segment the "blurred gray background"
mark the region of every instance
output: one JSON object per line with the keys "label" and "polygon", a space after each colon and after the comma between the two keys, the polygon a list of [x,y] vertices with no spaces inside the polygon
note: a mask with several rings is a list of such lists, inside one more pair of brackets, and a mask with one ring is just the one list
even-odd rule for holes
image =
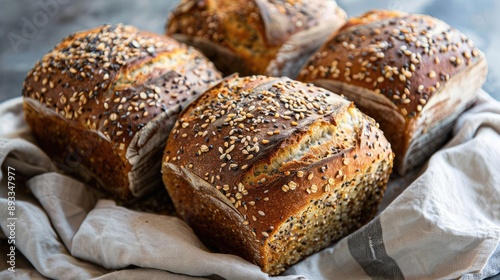
{"label": "blurred gray background", "polygon": [[[163,33],[169,11],[176,6],[179,0],[144,0],[140,1],[124,0],[110,0],[106,1],[88,0],[0,0],[0,65],[0,102],[20,95],[24,77],[37,60],[51,49],[63,38],[71,33],[107,23],[121,23],[131,24],[143,29],[159,33]],[[446,1],[432,0],[409,1],[389,0],[338,0],[339,5],[345,9],[349,16],[359,15],[370,9],[395,9],[408,12],[429,14],[441,19],[460,30],[470,37],[486,55],[489,63],[489,73],[484,89],[500,101],[500,52],[496,51],[500,49],[500,1],[488,0],[475,1],[465,0],[450,0]]]}

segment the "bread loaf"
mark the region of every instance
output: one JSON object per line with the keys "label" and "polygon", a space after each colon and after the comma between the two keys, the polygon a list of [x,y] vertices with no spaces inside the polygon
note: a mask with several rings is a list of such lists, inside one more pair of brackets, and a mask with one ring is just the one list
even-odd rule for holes
{"label": "bread loaf", "polygon": [[345,12],[332,0],[287,1],[281,0],[215,0],[211,1],[183,0],[173,12],[168,21],[166,29],[167,34],[181,41],[199,48],[226,76],[236,72],[242,75],[263,74],[274,76],[282,76],[295,77],[303,64],[307,59],[326,39],[328,35],[345,23],[346,17]]}
{"label": "bread loaf", "polygon": [[298,79],[305,82],[310,82],[346,96],[351,100],[365,113],[377,120],[395,152],[395,169],[402,175],[420,165],[447,140],[456,117],[473,103],[479,90],[486,78],[487,68],[485,57],[465,35],[441,21],[430,16],[409,14],[393,11],[372,11],[358,18],[353,18],[333,37],[323,45],[304,67]]}
{"label": "bread loaf", "polygon": [[393,155],[388,142],[373,120],[360,112],[352,103],[324,89],[283,78],[256,76],[241,78],[234,76],[227,78],[192,102],[180,115],[167,141],[162,168],[164,182],[178,213],[194,230],[205,243],[222,251],[238,255],[260,266],[263,271],[273,275],[281,273],[284,269],[357,229],[372,218],[384,193],[392,166]]}
{"label": "bread loaf", "polygon": [[58,164],[59,168],[109,192],[122,201],[126,201],[144,194],[156,187],[161,187],[161,157],[168,134],[183,106],[198,94],[206,90],[210,83],[222,78],[214,66],[201,53],[170,38],[142,31],[130,26],[106,26],[76,33],[67,37],[41,59],[27,75],[23,88],[25,118],[39,144]]}

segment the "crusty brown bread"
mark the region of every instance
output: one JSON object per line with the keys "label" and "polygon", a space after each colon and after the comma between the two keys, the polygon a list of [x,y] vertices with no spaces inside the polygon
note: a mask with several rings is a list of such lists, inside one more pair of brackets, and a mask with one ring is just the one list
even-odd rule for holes
{"label": "crusty brown bread", "polygon": [[310,82],[343,95],[352,100],[365,113],[377,120],[395,152],[395,169],[402,175],[420,165],[447,140],[456,117],[473,103],[479,90],[486,78],[487,68],[485,57],[465,35],[441,21],[429,16],[408,14],[394,11],[371,11],[358,18],[353,18],[333,37],[323,45],[304,67],[298,79],[305,82]]}
{"label": "crusty brown bread", "polygon": [[195,231],[204,242],[222,251],[238,255],[260,266],[263,271],[274,275],[280,273],[293,264],[355,230],[372,218],[383,195],[392,169],[393,154],[388,142],[373,120],[360,112],[351,102],[324,89],[283,78],[256,76],[240,78],[233,76],[227,78],[192,102],[180,115],[167,141],[162,168],[163,180],[179,214]]}
{"label": "crusty brown bread", "polygon": [[211,83],[221,78],[219,72],[201,53],[170,38],[141,31],[133,27],[120,25],[112,26],[107,25],[93,29],[76,33],[67,37],[41,59],[27,75],[23,88],[25,118],[40,146],[56,161],[62,170],[75,175],[125,201],[140,196],[161,185],[160,165],[162,152],[169,132],[183,106],[198,94],[206,90]]}
{"label": "crusty brown bread", "polygon": [[199,48],[226,76],[236,72],[242,75],[263,74],[274,76],[286,76],[294,78],[307,58],[326,40],[329,35],[346,21],[346,13],[332,0],[217,0],[206,1],[192,0],[182,0],[178,6],[169,17],[166,29],[167,34],[181,41]]}

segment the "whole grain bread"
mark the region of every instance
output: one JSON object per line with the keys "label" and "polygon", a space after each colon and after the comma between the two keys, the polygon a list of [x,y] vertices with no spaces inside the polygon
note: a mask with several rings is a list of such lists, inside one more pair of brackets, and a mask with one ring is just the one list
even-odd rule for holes
{"label": "whole grain bread", "polygon": [[221,77],[213,65],[199,52],[171,38],[142,31],[132,26],[116,25],[107,25],[73,34],[64,39],[40,60],[27,75],[23,87],[25,118],[39,144],[56,162],[60,170],[76,176],[124,201],[138,197],[161,186],[160,164],[162,152],[169,132],[183,106]]}
{"label": "whole grain bread", "polygon": [[392,145],[395,155],[395,169],[402,175],[425,162],[433,153],[447,141],[456,118],[474,102],[481,87],[486,79],[487,67],[485,57],[465,35],[442,21],[427,15],[409,14],[396,11],[374,10],[356,18],[352,18],[311,57],[302,70],[297,80],[309,82],[344,95],[355,103],[364,112],[376,120]]}
{"label": "whole grain bread", "polygon": [[236,72],[242,75],[261,74],[272,76],[286,76],[294,78],[309,56],[326,40],[328,36],[346,21],[346,14],[333,0],[311,0],[307,1],[273,0],[214,0],[210,1],[182,0],[169,17],[166,29],[167,34],[181,41],[199,48],[226,76]]}
{"label": "whole grain bread", "polygon": [[162,169],[163,180],[179,215],[188,223],[205,243],[221,251],[238,255],[260,266],[262,270],[273,275],[283,272],[286,268],[365,224],[374,216],[387,184],[392,169],[393,155],[390,145],[373,120],[362,113],[349,101],[327,90],[288,79],[259,76],[243,77],[231,76],[201,95],[182,112],[169,137],[165,151]]}

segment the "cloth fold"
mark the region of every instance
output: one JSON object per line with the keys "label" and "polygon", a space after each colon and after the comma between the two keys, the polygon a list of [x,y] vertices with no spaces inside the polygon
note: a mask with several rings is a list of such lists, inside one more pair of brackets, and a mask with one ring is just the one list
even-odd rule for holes
{"label": "cloth fold", "polygon": [[[36,145],[24,121],[21,97],[0,104],[0,223],[3,234],[1,238],[0,279],[41,279],[45,277],[57,279],[271,279],[427,279],[448,278],[481,279],[495,275],[500,272],[500,144],[500,104],[481,91],[477,104],[461,116],[454,127],[453,138],[420,169],[402,178],[392,178],[377,217],[357,231],[295,265],[278,277],[269,277],[256,266],[236,256],[212,252],[202,244],[188,225],[176,217],[140,212],[118,206],[113,201],[104,199],[99,192],[74,179],[59,173],[48,157]],[[9,237],[13,235],[8,223],[15,217],[16,272],[9,271]],[[9,181],[15,181],[15,209],[13,217],[9,209]]]}
{"label": "cloth fold", "polygon": [[266,275],[257,267],[236,256],[209,252],[192,231],[185,223],[176,217],[136,212],[115,205],[114,201],[100,200],[87,217],[74,238],[71,255],[98,263],[109,269],[118,269],[133,265],[141,267],[158,268],[173,272],[198,276],[218,275],[226,278],[230,277],[234,279],[267,279]]}

